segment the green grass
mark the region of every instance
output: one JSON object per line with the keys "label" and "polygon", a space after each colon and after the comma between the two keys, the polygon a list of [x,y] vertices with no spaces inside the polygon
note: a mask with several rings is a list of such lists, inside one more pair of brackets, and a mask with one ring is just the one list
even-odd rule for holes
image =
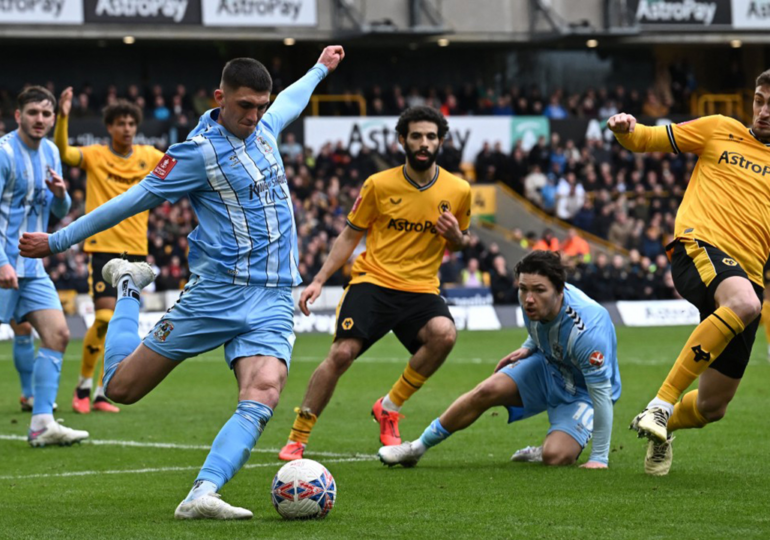
{"label": "green grass", "polygon": [[[256,516],[249,522],[176,522],[172,510],[185,495],[206,455],[206,449],[173,449],[87,444],[70,448],[31,449],[21,440],[0,439],[0,538],[127,538],[382,538],[663,539],[770,539],[770,464],[767,460],[770,438],[766,420],[770,396],[764,338],[760,337],[741,388],[724,421],[700,431],[679,432],[676,440],[674,469],[667,478],[646,477],[641,468],[645,445],[626,429],[630,420],[652,397],[689,332],[689,328],[631,329],[619,329],[619,352],[624,394],[616,406],[610,470],[598,471],[510,463],[512,451],[541,440],[548,426],[545,415],[508,426],[504,409],[489,411],[474,425],[431,451],[415,469],[385,468],[376,461],[336,461],[358,454],[373,455],[378,448],[378,430],[369,417],[371,404],[388,390],[403,368],[407,355],[392,335],[385,338],[348,371],[315,429],[307,455],[326,464],[338,482],[339,501],[327,519],[319,522],[284,522],[270,505],[269,485],[280,464],[275,455],[286,439],[309,376],[328,349],[330,337],[301,335],[296,342],[294,365],[282,401],[261,440],[255,451],[248,464],[222,492],[226,501],[252,509]],[[71,413],[70,400],[79,365],[80,342],[73,342],[67,353],[59,396],[60,416],[70,426],[89,430],[96,441],[164,442],[180,445],[208,445],[236,407],[236,383],[219,350],[186,362],[145,399],[116,415]],[[403,409],[402,437],[412,440],[461,393],[488,376],[497,360],[524,341],[524,331],[462,332],[450,360]],[[29,417],[17,412],[18,382],[11,359],[11,345],[0,343],[0,436],[25,436]],[[338,452],[342,457],[314,456],[313,452]],[[102,474],[61,476],[84,471]],[[144,469],[164,469],[156,472],[134,472]]]}

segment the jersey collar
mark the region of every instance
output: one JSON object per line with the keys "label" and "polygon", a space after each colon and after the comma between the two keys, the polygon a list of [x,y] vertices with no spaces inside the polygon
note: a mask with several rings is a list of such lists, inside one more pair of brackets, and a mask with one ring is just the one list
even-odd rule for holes
{"label": "jersey collar", "polygon": [[760,140],[754,133],[752,128],[749,128],[749,133],[761,144],[762,144],[767,147],[770,148],[770,143],[766,143]]}
{"label": "jersey collar", "polygon": [[427,184],[423,186],[411,179],[407,172],[406,164],[402,168],[403,174],[406,180],[412,185],[420,191],[424,191],[428,189],[434,185],[438,179],[440,166],[437,166],[435,174],[432,180]]}
{"label": "jersey collar", "polygon": [[122,159],[126,159],[130,158],[133,154],[134,152],[134,148],[132,144],[131,150],[128,154],[124,155],[117,153],[114,149],[112,145],[112,142],[108,142],[108,147],[111,153],[117,157],[118,157]]}

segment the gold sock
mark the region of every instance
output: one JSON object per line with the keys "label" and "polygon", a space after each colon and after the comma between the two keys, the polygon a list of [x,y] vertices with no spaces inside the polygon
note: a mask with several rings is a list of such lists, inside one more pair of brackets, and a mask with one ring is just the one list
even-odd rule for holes
{"label": "gold sock", "polygon": [[109,322],[113,314],[113,310],[96,310],[94,323],[88,330],[84,338],[80,373],[82,377],[90,379],[93,375],[95,370],[95,366],[99,358],[103,353],[105,338]]}
{"label": "gold sock", "polygon": [[389,395],[390,399],[396,406],[400,407],[417,391],[424,385],[428,378],[420,374],[408,365],[405,370],[390,390]]}
{"label": "gold sock", "polygon": [[709,422],[697,409],[697,400],[698,390],[694,390],[686,394],[680,402],[675,405],[673,414],[668,422],[667,429],[670,432],[680,429],[697,428],[701,428]]}
{"label": "gold sock", "polygon": [[317,415],[313,414],[308,409],[303,410],[298,407],[293,410],[297,413],[297,416],[292,427],[289,440],[302,443],[307,444],[313,427],[317,421]]}
{"label": "gold sock", "polygon": [[692,333],[663,384],[658,392],[657,397],[672,404],[676,403],[681,395],[700,374],[704,372],[715,359],[722,353],[734,336],[743,331],[745,327],[740,318],[728,307],[722,306],[700,323]]}
{"label": "gold sock", "polygon": [[761,321],[764,326],[766,334],[766,340],[768,345],[770,345],[770,301],[764,301],[763,303],[761,315]]}

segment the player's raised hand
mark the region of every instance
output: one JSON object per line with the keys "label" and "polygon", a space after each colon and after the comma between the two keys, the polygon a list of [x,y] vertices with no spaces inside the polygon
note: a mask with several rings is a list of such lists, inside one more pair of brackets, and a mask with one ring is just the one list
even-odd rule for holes
{"label": "player's raised hand", "polygon": [[67,117],[71,111],[73,95],[73,91],[72,87],[66,87],[60,96],[59,105],[59,114],[63,117]]}
{"label": "player's raised hand", "polygon": [[497,372],[501,369],[510,364],[513,364],[521,360],[530,356],[531,350],[527,348],[522,347],[512,352],[499,361],[494,371]]}
{"label": "player's raised hand", "polygon": [[330,46],[327,46],[322,52],[318,62],[326,66],[330,73],[336,69],[340,62],[344,59],[345,55],[343,47],[339,45],[334,45]]}
{"label": "player's raised hand", "polygon": [[14,268],[11,264],[6,264],[0,267],[0,289],[18,289],[18,282],[17,275]]}
{"label": "player's raised hand", "polygon": [[580,468],[593,469],[607,469],[608,467],[607,465],[599,462],[593,461],[589,461],[579,466]]}
{"label": "player's raised hand", "polygon": [[300,296],[299,305],[300,309],[304,315],[308,316],[310,315],[310,311],[308,307],[308,302],[312,305],[318,297],[320,295],[323,285],[317,281],[313,281],[308,287],[304,289]]}
{"label": "player's raised hand", "polygon": [[463,242],[462,233],[459,227],[459,224],[455,216],[451,213],[447,211],[440,215],[436,224],[436,230],[442,237],[455,244],[459,244]]}
{"label": "player's raised hand", "polygon": [[637,122],[635,117],[629,114],[623,113],[619,113],[609,118],[607,125],[610,130],[614,133],[633,133]]}
{"label": "player's raised hand", "polygon": [[49,178],[45,178],[45,182],[48,188],[53,192],[54,196],[60,199],[64,199],[66,192],[66,184],[62,177],[56,173],[56,171],[49,167]]}
{"label": "player's raised hand", "polygon": [[23,257],[32,258],[42,258],[52,254],[48,240],[49,234],[41,232],[36,232],[32,233],[24,233],[19,242],[19,247],[20,253]]}

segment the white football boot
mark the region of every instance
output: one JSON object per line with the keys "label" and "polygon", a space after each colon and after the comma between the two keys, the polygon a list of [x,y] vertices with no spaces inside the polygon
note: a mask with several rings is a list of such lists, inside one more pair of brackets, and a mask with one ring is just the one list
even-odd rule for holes
{"label": "white football boot", "polygon": [[194,500],[180,503],[176,509],[174,515],[175,519],[203,519],[228,520],[251,519],[254,514],[249,510],[231,505],[222,500],[220,494],[216,493],[209,493]]}
{"label": "white football boot", "polygon": [[402,444],[393,446],[382,446],[378,452],[378,457],[382,463],[391,467],[396,465],[400,465],[406,468],[414,467],[419,461],[423,454],[419,452],[413,447],[411,442],[403,442]]}
{"label": "white football boot", "polygon": [[527,447],[516,451],[511,457],[511,461],[516,462],[523,462],[542,463],[543,459],[542,457],[543,447],[541,446],[527,446]]}
{"label": "white football boot", "polygon": [[659,444],[651,440],[648,442],[648,446],[644,464],[645,471],[648,475],[659,476],[663,476],[668,474],[672,466],[673,456],[672,444],[674,437],[669,434],[667,441]]}
{"label": "white football boot", "polygon": [[647,408],[634,418],[629,429],[633,429],[637,431],[639,438],[645,437],[658,444],[666,443],[668,437],[667,428],[667,423],[670,415],[668,411],[659,407]]}
{"label": "white football boot", "polygon": [[35,431],[30,429],[28,433],[28,442],[33,447],[41,447],[53,445],[64,446],[68,446],[74,443],[78,443],[89,437],[89,433],[86,431],[68,428],[53,420],[48,423],[43,429]]}
{"label": "white football boot", "polygon": [[113,258],[102,268],[102,275],[105,281],[111,283],[113,287],[117,287],[121,277],[128,274],[132,279],[136,287],[141,290],[155,280],[156,276],[151,266],[145,262],[130,262],[121,258]]}

